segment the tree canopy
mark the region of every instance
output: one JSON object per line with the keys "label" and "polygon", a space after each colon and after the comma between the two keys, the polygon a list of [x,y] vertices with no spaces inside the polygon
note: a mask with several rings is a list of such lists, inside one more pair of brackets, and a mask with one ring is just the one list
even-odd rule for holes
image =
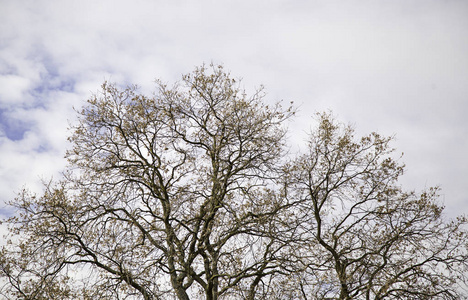
{"label": "tree canopy", "polygon": [[104,83],[100,92],[89,99],[70,135],[71,148],[66,154],[69,164],[61,180],[46,183],[43,195],[36,195],[24,189],[11,203],[17,210],[17,214],[5,221],[9,226],[8,242],[0,251],[0,294],[9,299],[269,299],[460,299],[468,296],[465,283],[468,263],[466,217],[448,220],[444,215],[436,186],[419,192],[405,190],[398,181],[405,168],[390,145],[392,138],[373,133],[357,138],[353,128],[337,121],[331,113],[318,113],[303,153],[293,153],[288,145],[286,121],[295,114],[295,107],[266,103],[263,88],[249,96],[222,66],[200,66],[171,87],[158,80],[154,96],[145,96],[134,86],[120,89],[116,84]]}

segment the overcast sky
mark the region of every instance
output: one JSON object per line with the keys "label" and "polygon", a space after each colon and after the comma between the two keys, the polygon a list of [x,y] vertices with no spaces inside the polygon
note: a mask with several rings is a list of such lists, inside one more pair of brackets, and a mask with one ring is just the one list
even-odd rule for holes
{"label": "overcast sky", "polygon": [[294,101],[300,108],[299,116],[291,126],[292,143],[302,142],[303,134],[311,128],[311,117],[316,111],[332,110],[339,120],[354,124],[360,134],[377,131],[383,134],[396,136],[395,147],[404,154],[407,171],[402,182],[408,189],[419,189],[440,184],[448,215],[468,214],[468,7],[467,0],[337,1],[274,1],[237,0],[233,1],[160,1],[156,0],[106,1],[0,0],[0,215],[10,213],[4,202],[11,199],[24,185],[40,192],[40,179],[59,178],[59,171],[65,166],[64,153],[68,146],[66,141],[68,123],[76,119],[73,107],[78,108],[107,80],[123,85],[133,83],[140,85],[142,91],[150,93],[156,77],[172,83],[202,63],[222,63],[234,77],[241,77],[248,91],[263,84],[268,92],[267,101]]}

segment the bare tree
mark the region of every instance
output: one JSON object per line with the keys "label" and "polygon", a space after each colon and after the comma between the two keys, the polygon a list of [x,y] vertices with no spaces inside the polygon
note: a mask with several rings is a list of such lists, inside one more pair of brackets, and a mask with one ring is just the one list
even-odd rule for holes
{"label": "bare tree", "polygon": [[356,140],[353,128],[336,122],[330,114],[320,114],[319,126],[310,136],[307,153],[297,159],[290,169],[291,197],[300,202],[301,226],[308,255],[308,269],[304,272],[300,286],[316,298],[349,299],[461,299],[461,286],[466,278],[467,254],[467,235],[463,228],[466,224],[466,217],[444,223],[443,208],[438,202],[438,188],[429,188],[421,193],[405,192],[398,183],[398,178],[403,174],[404,166],[392,157],[393,149],[389,147],[390,139],[374,133]]}
{"label": "bare tree", "polygon": [[[211,74],[203,67],[184,77],[181,83],[171,88],[158,81],[158,92],[153,99],[137,94],[134,87],[121,90],[107,83],[103,85],[101,94],[94,96],[80,113],[80,121],[69,140],[74,145],[67,155],[71,165],[62,183],[48,186],[44,196],[37,198],[24,192],[14,203],[24,214],[12,220],[18,232],[28,237],[20,242],[19,271],[12,270],[12,266],[5,267],[5,274],[12,279],[24,274],[41,279],[23,288],[22,281],[11,281],[17,292],[35,298],[30,291],[40,289],[59,274],[65,274],[73,266],[89,266],[86,271],[99,272],[98,280],[91,285],[91,290],[99,290],[112,297],[127,295],[131,297],[149,299],[176,297],[183,300],[202,293],[206,299],[217,299],[222,295],[235,295],[252,299],[263,278],[283,269],[280,254],[290,247],[287,243],[288,233],[274,222],[284,208],[281,197],[277,197],[273,187],[284,152],[284,129],[282,124],[292,113],[291,109],[284,111],[278,104],[270,108],[262,103],[262,89],[249,98],[220,67],[213,67]],[[35,271],[44,269],[38,263],[46,263],[47,271],[38,275]],[[38,259],[29,266],[20,260]],[[284,236],[280,244],[276,236]]]}
{"label": "bare tree", "polygon": [[295,113],[291,107],[283,109],[279,103],[269,106],[263,102],[264,94],[262,88],[249,97],[221,66],[201,66],[173,87],[157,82],[158,91],[151,97],[139,94],[136,87],[121,89],[107,82],[79,114],[79,122],[69,139],[73,146],[68,153],[69,166],[62,181],[47,183],[42,197],[24,191],[12,203],[19,213],[7,221],[11,230],[9,242],[0,253],[0,274],[4,284],[0,291],[6,298],[29,299],[313,299],[416,299],[439,298],[455,299],[464,294],[456,287],[464,280],[467,261],[465,219],[444,222],[441,207],[437,202],[437,189],[430,189],[420,194],[403,191],[397,182],[404,168],[391,158],[390,139],[374,134],[355,141],[352,129],[339,124],[326,114],[320,115],[319,128],[312,132],[306,154],[291,159],[286,150],[285,121]]}

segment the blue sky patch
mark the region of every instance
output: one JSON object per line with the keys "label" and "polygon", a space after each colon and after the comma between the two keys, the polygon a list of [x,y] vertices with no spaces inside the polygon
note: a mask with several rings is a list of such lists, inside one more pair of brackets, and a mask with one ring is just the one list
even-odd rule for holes
{"label": "blue sky patch", "polygon": [[21,120],[11,116],[11,110],[4,109],[0,109],[0,130],[9,140],[15,141],[22,140],[25,132],[29,130],[31,123],[30,121]]}

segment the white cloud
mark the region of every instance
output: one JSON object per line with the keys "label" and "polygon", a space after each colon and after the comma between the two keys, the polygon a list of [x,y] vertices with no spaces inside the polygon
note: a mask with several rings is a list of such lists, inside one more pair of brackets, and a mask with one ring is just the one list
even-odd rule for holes
{"label": "white cloud", "polygon": [[[145,92],[151,91],[155,77],[171,82],[203,62],[223,63],[234,75],[244,77],[246,87],[250,89],[264,83],[271,100],[292,100],[301,105],[300,119],[295,122],[308,131],[309,117],[317,110],[332,109],[344,121],[355,123],[360,132],[378,130],[385,134],[397,134],[396,147],[406,153],[408,186],[423,187],[426,181],[432,184],[442,183],[447,206],[468,202],[464,192],[463,178],[467,178],[468,164],[463,154],[468,152],[467,136],[468,88],[468,39],[466,35],[468,6],[466,1],[253,1],[115,1],[23,1],[3,0],[0,15],[0,106],[11,122],[18,120],[29,125],[23,139],[16,141],[0,136],[0,182],[3,202],[24,184],[35,185],[39,174],[55,174],[64,164],[62,157],[66,147],[67,119],[74,120],[73,105],[78,107],[106,80],[122,83],[138,83]],[[464,211],[468,213],[468,206],[463,204]]]}
{"label": "white cloud", "polygon": [[0,91],[0,99],[2,99],[2,105],[14,102],[20,101],[25,96],[25,92],[29,89],[31,85],[29,79],[20,76],[14,75],[6,75],[4,76],[0,76],[0,84],[3,88]]}

